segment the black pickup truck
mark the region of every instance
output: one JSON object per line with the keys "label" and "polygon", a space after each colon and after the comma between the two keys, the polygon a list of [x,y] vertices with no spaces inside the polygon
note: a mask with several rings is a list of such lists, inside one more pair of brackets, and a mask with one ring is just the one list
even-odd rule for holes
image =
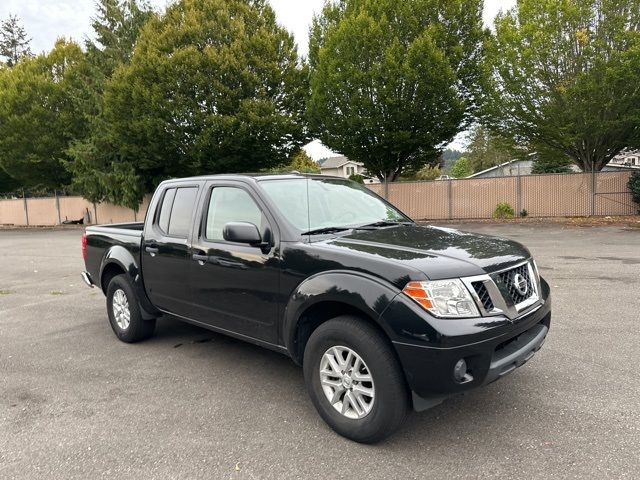
{"label": "black pickup truck", "polygon": [[143,223],[87,227],[82,247],[87,270],[81,275],[89,286],[97,286],[106,294],[109,322],[119,340],[132,343],[152,336],[157,316],[166,315],[281,352],[303,367],[306,388],[319,414],[339,434],[362,443],[380,441],[399,427],[411,408],[425,410],[451,396],[491,382],[525,364],[543,344],[550,325],[550,292],[528,250],[517,242],[443,228],[419,225],[362,185],[339,178],[291,173],[284,175],[218,175],[166,181],[158,185]]}

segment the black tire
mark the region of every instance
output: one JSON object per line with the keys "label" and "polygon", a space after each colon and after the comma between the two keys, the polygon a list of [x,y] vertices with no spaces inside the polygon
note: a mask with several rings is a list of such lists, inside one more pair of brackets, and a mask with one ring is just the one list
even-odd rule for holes
{"label": "black tire", "polygon": [[[382,440],[394,433],[402,424],[410,409],[409,392],[402,370],[389,342],[381,332],[358,317],[350,316],[340,316],[322,324],[313,332],[305,348],[303,365],[306,387],[313,403],[320,415],[331,428],[342,436],[361,443],[374,443]],[[333,406],[323,391],[320,376],[320,367],[323,355],[333,346],[344,346],[354,351],[366,364],[372,377],[375,388],[375,396],[369,413],[358,419],[346,417]]]}
{"label": "black tire", "polygon": [[[113,277],[108,285],[106,294],[108,315],[111,327],[118,338],[122,341],[128,343],[135,343],[147,339],[153,335],[155,328],[155,319],[149,320],[144,320],[142,316],[137,296],[126,275],[122,274]],[[118,324],[114,310],[114,304],[113,300],[114,296],[119,291],[124,292],[128,305],[130,319],[127,327],[123,328]]]}

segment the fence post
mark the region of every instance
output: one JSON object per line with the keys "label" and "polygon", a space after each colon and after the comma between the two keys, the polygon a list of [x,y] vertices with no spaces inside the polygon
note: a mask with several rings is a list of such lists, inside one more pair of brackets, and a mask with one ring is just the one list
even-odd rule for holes
{"label": "fence post", "polygon": [[55,200],[57,213],[58,221],[58,225],[62,225],[61,218],[60,205],[59,201],[59,197],[57,193],[57,190],[54,190]]}
{"label": "fence post", "polygon": [[24,188],[22,191],[23,197],[24,209],[25,211],[26,225],[29,226],[29,222],[28,207],[27,200],[25,195]]}
{"label": "fence post", "polygon": [[452,179],[448,179],[448,219],[451,220],[453,219],[453,205],[452,184]]}
{"label": "fence post", "polygon": [[591,183],[591,192],[592,196],[591,201],[591,216],[595,216],[595,212],[596,208],[595,209],[596,201],[596,184],[597,186],[596,179],[596,175],[594,165],[592,162]]}
{"label": "fence post", "polygon": [[385,200],[388,200],[388,175],[385,175],[384,182],[384,188],[383,193]]}
{"label": "fence post", "polygon": [[519,173],[519,169],[518,167],[518,172],[516,186],[516,210],[517,208],[516,216],[519,217],[521,216],[522,208],[522,194],[521,181],[521,177]]}

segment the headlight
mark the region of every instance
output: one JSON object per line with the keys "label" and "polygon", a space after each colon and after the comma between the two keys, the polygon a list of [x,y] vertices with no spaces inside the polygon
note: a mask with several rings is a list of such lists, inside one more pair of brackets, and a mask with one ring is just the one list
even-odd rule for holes
{"label": "headlight", "polygon": [[427,281],[422,282],[414,281],[408,283],[402,291],[424,308],[436,316],[447,318],[480,317],[478,309],[469,292],[461,280],[457,279],[449,280]]}

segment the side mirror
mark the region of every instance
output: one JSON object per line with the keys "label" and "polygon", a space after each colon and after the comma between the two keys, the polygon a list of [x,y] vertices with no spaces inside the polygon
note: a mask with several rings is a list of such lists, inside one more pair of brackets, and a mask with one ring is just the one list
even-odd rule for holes
{"label": "side mirror", "polygon": [[248,244],[252,246],[260,247],[265,246],[257,226],[252,223],[246,222],[229,222],[224,225],[223,232],[223,237],[225,241]]}

